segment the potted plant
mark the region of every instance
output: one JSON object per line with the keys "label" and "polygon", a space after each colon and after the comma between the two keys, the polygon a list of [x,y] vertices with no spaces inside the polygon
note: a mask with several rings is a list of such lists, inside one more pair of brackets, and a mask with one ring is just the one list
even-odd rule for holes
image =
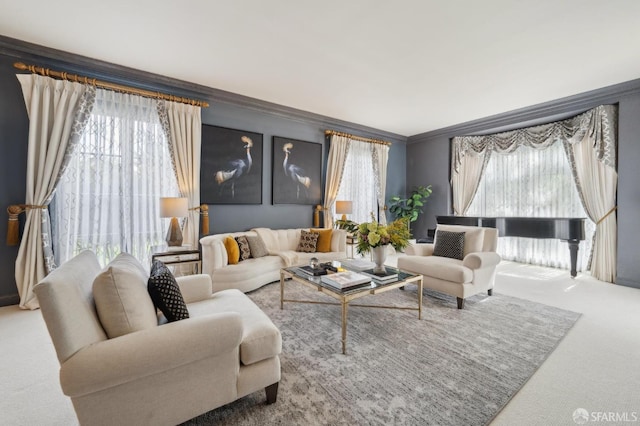
{"label": "potted plant", "polygon": [[416,221],[420,213],[423,213],[422,208],[427,198],[431,195],[432,191],[431,185],[425,186],[418,186],[414,188],[408,198],[403,198],[396,196],[391,197],[389,211],[397,218],[407,218],[407,226],[410,226],[410,223]]}
{"label": "potted plant", "polygon": [[363,223],[358,226],[357,239],[357,251],[360,255],[371,251],[373,259],[376,265],[376,270],[383,270],[383,266],[386,256],[386,247],[389,245],[393,246],[397,251],[402,251],[408,246],[410,235],[407,218],[401,218],[387,225],[380,224],[374,219],[372,214],[372,221]]}

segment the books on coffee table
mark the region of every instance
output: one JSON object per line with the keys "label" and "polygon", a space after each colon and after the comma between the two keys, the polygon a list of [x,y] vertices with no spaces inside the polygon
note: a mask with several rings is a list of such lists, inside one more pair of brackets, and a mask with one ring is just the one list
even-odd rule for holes
{"label": "books on coffee table", "polygon": [[341,261],[342,266],[346,268],[357,272],[373,268],[375,266],[374,262],[365,259],[359,258],[355,258],[353,259],[347,259]]}
{"label": "books on coffee table", "polygon": [[374,281],[382,283],[386,283],[396,281],[398,280],[398,275],[397,270],[389,267],[385,267],[385,271],[381,272],[375,271],[374,268],[361,271],[360,273],[367,276],[371,277]]}
{"label": "books on coffee table", "polygon": [[350,288],[356,286],[367,284],[371,282],[371,277],[356,272],[350,271],[346,271],[325,275],[320,278],[322,282],[336,288],[341,289],[345,289]]}
{"label": "books on coffee table", "polygon": [[312,268],[311,266],[300,266],[299,269],[306,274],[312,276],[316,276],[325,275],[327,274],[327,270],[323,267]]}

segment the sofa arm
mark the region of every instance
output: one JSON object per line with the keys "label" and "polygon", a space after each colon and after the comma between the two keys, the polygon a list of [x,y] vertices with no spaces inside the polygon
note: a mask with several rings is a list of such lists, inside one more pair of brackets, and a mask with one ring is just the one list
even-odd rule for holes
{"label": "sofa arm", "polygon": [[210,275],[204,274],[193,275],[176,277],[176,281],[178,284],[183,297],[186,304],[204,300],[211,298],[213,292],[212,289],[212,281]]}
{"label": "sofa arm", "polygon": [[200,241],[202,248],[202,258],[203,272],[212,276],[215,270],[224,267],[228,264],[228,256],[222,239],[218,236],[207,236],[200,239]]}
{"label": "sofa arm", "polygon": [[430,256],[433,254],[434,248],[434,244],[430,243],[418,243],[407,246],[405,250],[405,254],[409,255]]}
{"label": "sofa arm", "polygon": [[497,266],[501,262],[501,257],[497,253],[493,252],[476,252],[470,253],[464,257],[463,262],[463,266],[467,267],[471,269],[477,269]]}
{"label": "sofa arm", "polygon": [[60,374],[61,386],[66,396],[76,397],[93,393],[182,366],[209,357],[213,357],[238,349],[243,333],[242,319],[237,312],[221,313],[186,319],[92,344],[80,350],[61,365]]}

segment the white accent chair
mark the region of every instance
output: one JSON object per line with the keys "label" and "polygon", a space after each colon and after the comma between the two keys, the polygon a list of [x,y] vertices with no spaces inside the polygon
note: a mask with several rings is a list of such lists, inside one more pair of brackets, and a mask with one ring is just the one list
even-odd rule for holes
{"label": "white accent chair", "polygon": [[[42,312],[60,363],[60,382],[63,393],[71,398],[80,425],[175,425],[259,390],[265,389],[267,403],[275,402],[281,373],[279,355],[282,343],[280,332],[261,309],[240,291],[233,289],[212,294],[211,278],[207,275],[178,276],[177,281],[190,314],[190,318],[168,323],[161,314],[157,314],[148,294],[142,266],[108,266],[102,271],[94,252],[84,251],[44,278],[35,288]],[[105,308],[96,303],[103,293],[94,291],[97,276],[105,277],[105,273],[118,281],[118,300]],[[111,323],[105,315],[120,315],[121,309],[126,324],[137,323],[138,329],[112,338],[108,337]]]}
{"label": "white accent chair", "polygon": [[465,240],[462,260],[445,257],[433,256],[435,244],[428,244],[422,243],[409,246],[405,251],[406,255],[398,258],[397,264],[400,269],[423,275],[423,287],[456,297],[458,309],[463,309],[466,298],[484,291],[491,295],[494,284],[496,267],[502,259],[496,252],[498,237],[498,229],[492,228],[451,225],[438,225],[436,232],[436,239],[438,231],[465,232]]}

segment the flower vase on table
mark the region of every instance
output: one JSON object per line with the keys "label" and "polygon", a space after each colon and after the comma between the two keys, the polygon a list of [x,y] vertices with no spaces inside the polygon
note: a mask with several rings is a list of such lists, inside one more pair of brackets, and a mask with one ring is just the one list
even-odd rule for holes
{"label": "flower vase on table", "polygon": [[376,247],[372,247],[371,249],[373,261],[375,264],[374,273],[385,273],[386,271],[384,265],[386,258],[386,253],[387,245],[381,245]]}
{"label": "flower vase on table", "polygon": [[408,227],[408,219],[404,218],[398,219],[390,224],[386,225],[380,224],[372,217],[372,222],[363,223],[358,226],[357,239],[357,253],[362,254],[371,252],[375,267],[375,272],[385,272],[384,263],[386,259],[386,250],[388,245],[393,246],[398,252],[407,247],[409,238],[411,237]]}

